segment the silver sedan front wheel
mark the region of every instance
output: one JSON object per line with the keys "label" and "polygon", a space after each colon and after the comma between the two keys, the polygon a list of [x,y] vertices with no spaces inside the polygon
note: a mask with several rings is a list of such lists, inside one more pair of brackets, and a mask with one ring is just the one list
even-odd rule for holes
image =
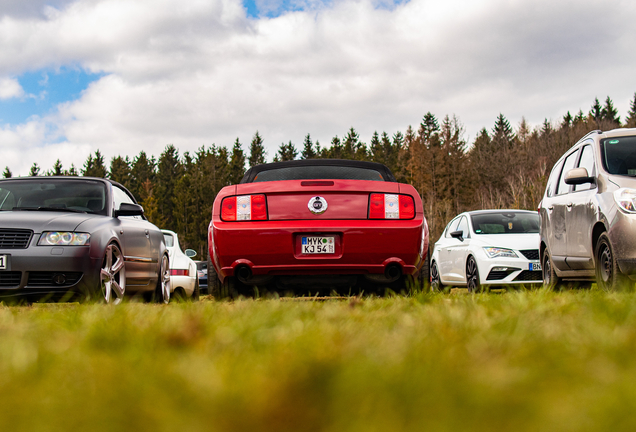
{"label": "silver sedan front wheel", "polygon": [[100,271],[100,281],[102,298],[105,303],[110,303],[117,304],[121,302],[124,296],[126,280],[124,258],[119,247],[114,242],[108,245],[105,251],[102,267]]}

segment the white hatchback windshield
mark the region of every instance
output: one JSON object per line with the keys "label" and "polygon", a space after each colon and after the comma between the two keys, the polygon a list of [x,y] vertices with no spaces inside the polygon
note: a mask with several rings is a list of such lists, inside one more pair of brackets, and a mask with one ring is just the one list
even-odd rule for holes
{"label": "white hatchback windshield", "polygon": [[514,234],[539,233],[540,222],[539,215],[534,213],[518,212],[488,212],[490,213],[472,214],[471,218],[475,234]]}

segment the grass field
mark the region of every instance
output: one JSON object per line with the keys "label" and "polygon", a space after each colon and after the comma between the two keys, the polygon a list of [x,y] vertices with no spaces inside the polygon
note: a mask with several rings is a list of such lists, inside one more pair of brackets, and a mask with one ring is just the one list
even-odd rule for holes
{"label": "grass field", "polygon": [[592,291],[547,292],[540,290],[499,294],[424,294],[408,297],[307,301],[256,300],[155,305],[129,303],[116,306],[64,304],[37,305],[28,307],[0,307],[0,431],[99,431],[144,430],[272,431],[566,431],[636,431],[636,294]]}

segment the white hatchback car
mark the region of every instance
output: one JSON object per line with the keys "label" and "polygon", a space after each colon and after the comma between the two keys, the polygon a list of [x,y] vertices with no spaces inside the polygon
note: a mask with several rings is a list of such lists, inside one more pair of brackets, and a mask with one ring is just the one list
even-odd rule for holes
{"label": "white hatchback car", "polygon": [[462,213],[453,219],[447,226],[434,247],[431,259],[431,286],[433,290],[443,290],[444,286],[467,287],[469,292],[479,292],[482,287],[495,285],[504,286],[519,284],[541,284],[543,280],[539,256],[539,237],[540,219],[536,212],[521,210],[482,210]]}
{"label": "white hatchback car", "polygon": [[191,258],[197,255],[196,251],[190,249],[186,249],[185,253],[181,250],[177,234],[169,230],[161,230],[164,236],[166,247],[169,253],[170,271],[170,278],[172,290],[177,297],[190,298],[195,301],[199,299],[200,291],[196,264]]}

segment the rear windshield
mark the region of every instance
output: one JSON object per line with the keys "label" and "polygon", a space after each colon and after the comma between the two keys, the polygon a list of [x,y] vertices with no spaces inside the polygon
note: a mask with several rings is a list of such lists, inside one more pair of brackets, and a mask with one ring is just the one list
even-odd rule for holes
{"label": "rear windshield", "polygon": [[534,233],[539,233],[540,222],[539,215],[532,213],[510,212],[503,212],[499,213],[484,213],[471,215],[471,218],[475,234],[511,234]]}
{"label": "rear windshield", "polygon": [[296,167],[287,167],[268,170],[260,172],[254,179],[253,182],[279,181],[282,180],[309,180],[326,179],[361,180],[384,181],[383,177],[379,171],[367,168],[340,166],[300,166]]}
{"label": "rear windshield", "polygon": [[604,168],[611,174],[636,176],[636,135],[616,138],[609,138],[601,140],[601,149]]}

